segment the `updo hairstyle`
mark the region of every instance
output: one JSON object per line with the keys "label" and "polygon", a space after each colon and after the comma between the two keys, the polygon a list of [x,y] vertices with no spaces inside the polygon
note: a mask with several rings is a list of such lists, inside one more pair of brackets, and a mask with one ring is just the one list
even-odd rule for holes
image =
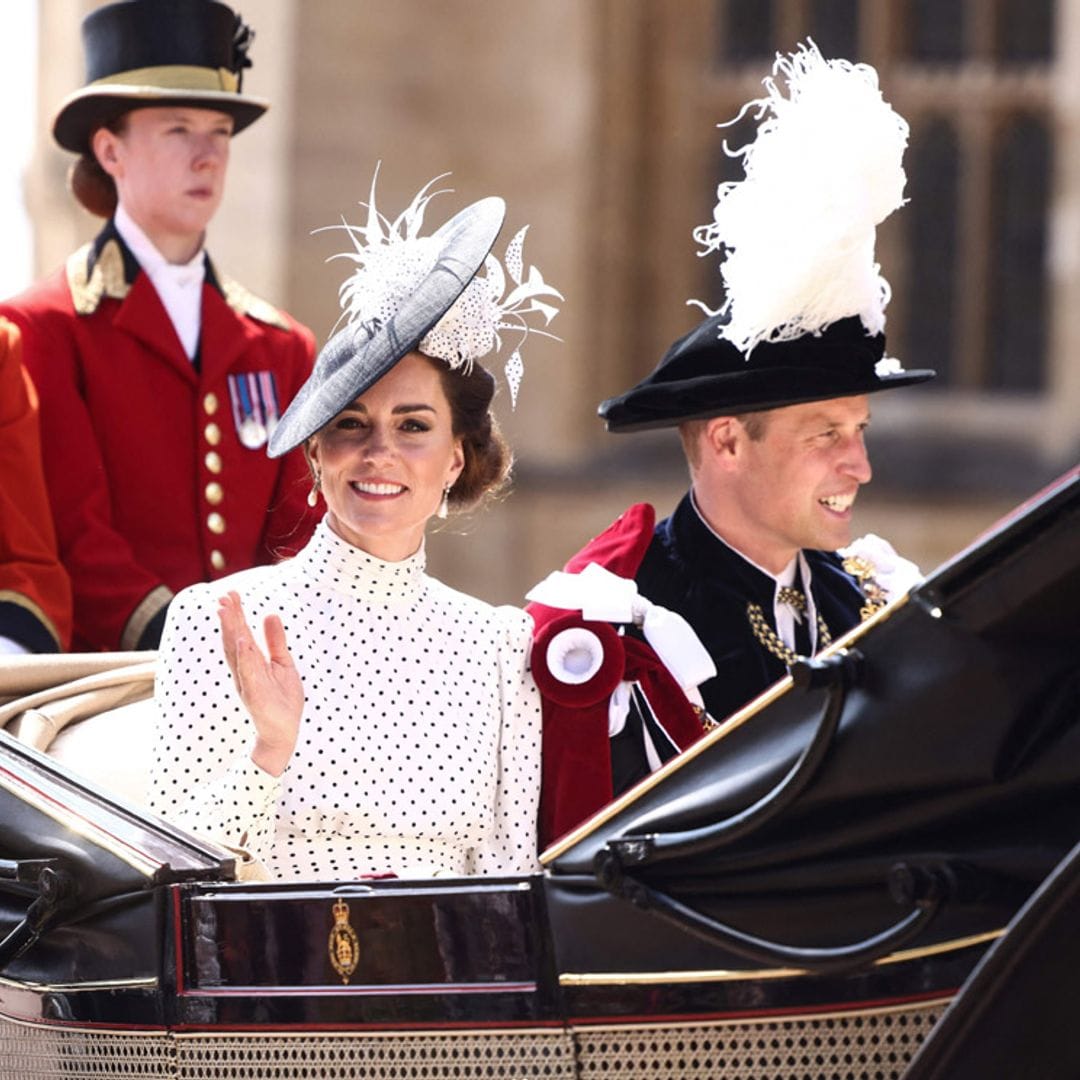
{"label": "updo hairstyle", "polygon": [[[107,219],[112,217],[118,204],[118,194],[114,180],[102,167],[96,158],[90,145],[71,166],[68,173],[68,185],[73,195],[80,204],[94,215]],[[127,118],[131,110],[129,106],[122,112],[99,125],[118,135],[123,134],[127,124]]]}
{"label": "updo hairstyle", "polygon": [[487,498],[495,495],[507,484],[512,466],[512,454],[490,409],[496,385],[493,375],[477,361],[468,369],[453,370],[440,360],[427,358],[438,369],[443,389],[451,408],[453,434],[461,439],[465,465],[447,497],[450,508],[463,511],[473,508]]}

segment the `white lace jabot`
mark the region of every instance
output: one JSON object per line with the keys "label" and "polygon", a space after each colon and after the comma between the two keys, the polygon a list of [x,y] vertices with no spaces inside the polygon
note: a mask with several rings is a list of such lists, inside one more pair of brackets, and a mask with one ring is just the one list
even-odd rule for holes
{"label": "white lace jabot", "polygon": [[425,589],[426,554],[423,542],[415,554],[397,562],[383,561],[344,540],[332,531],[324,518],[317,527],[308,545],[296,556],[295,563],[300,571],[324,588],[379,606],[412,606]]}

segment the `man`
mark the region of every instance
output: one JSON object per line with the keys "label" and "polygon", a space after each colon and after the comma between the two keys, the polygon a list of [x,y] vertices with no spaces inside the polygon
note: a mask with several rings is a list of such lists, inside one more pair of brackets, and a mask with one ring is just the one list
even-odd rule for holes
{"label": "man", "polygon": [[[902,200],[905,123],[882,101],[872,70],[823,59],[813,47],[777,64],[792,88],[789,101],[770,84],[757,146],[745,150],[747,180],[721,187],[715,224],[698,233],[711,249],[724,249],[727,303],[672,346],[652,375],[598,410],[612,432],[678,426],[689,467],[692,486],[671,517],[655,525],[651,506],[635,506],[572,558],[566,570],[579,573],[593,562],[634,583],[637,595],[615,646],[597,637],[595,657],[623,650],[615,664],[554,648],[558,633],[571,631],[565,607],[583,611],[576,633],[597,631],[598,610],[614,610],[614,591],[602,596],[597,574],[581,573],[581,601],[569,601],[565,576],[530,593],[537,634],[532,667],[545,698],[543,839],[553,840],[698,738],[710,721],[721,721],[782,677],[793,661],[820,651],[913,582],[916,569],[878,538],[847,553],[855,495],[872,476],[865,443],[872,394],[930,379],[933,371],[908,371],[884,356],[883,309],[889,292],[873,262],[873,226]],[[805,131],[812,128],[823,143],[823,118],[841,129],[835,145],[856,155],[825,154],[820,177],[805,163]],[[679,670],[680,658],[700,642],[712,664],[691,678]],[[654,625],[686,622],[697,642],[666,642]],[[845,198],[844,179],[867,174],[866,189]],[[866,143],[875,144],[873,168],[860,171],[858,155]],[[844,132],[845,102],[864,128]],[[813,100],[824,83],[826,104]]]}
{"label": "man", "polygon": [[315,519],[306,505],[306,468],[299,452],[277,462],[266,457],[265,442],[276,420],[309,373],[315,344],[309,331],[223,276],[204,251],[205,231],[223,196],[231,137],[262,115],[267,103],[241,92],[251,31],[227,5],[210,0],[123,0],[92,11],[82,25],[89,83],[63,101],[52,128],[59,145],[81,155],[72,172],[72,191],[87,208],[110,220],[94,241],[72,255],[63,269],[0,307],[22,329],[25,362],[40,396],[43,461],[61,557],[73,584],[76,649],[143,649],[157,646],[171,595],[187,585],[280,557],[303,546]]}
{"label": "man", "polygon": [[58,559],[52,521],[42,473],[36,396],[22,369],[18,328],[0,317],[0,655],[59,652],[69,644],[71,628],[71,593],[69,580]]}

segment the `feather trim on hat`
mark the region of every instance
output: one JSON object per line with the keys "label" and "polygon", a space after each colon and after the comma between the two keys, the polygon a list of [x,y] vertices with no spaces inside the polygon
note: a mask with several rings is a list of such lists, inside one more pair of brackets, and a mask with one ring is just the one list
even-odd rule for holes
{"label": "feather trim on hat", "polygon": [[[506,269],[515,285],[505,297],[506,275],[498,259],[489,254],[485,260],[483,273],[477,273],[452,306],[417,345],[424,354],[444,361],[453,369],[470,370],[472,363],[503,347],[499,330],[518,330],[522,335],[505,368],[513,405],[524,372],[519,348],[529,333],[555,337],[529,324],[526,316],[539,315],[547,326],[560,310],[548,301],[564,297],[546,282],[535,265],[523,280],[522,249],[527,225],[516,234],[505,251]],[[437,237],[420,235],[428,202],[448,189],[430,190],[449,173],[434,178],[417,193],[407,209],[391,222],[377,210],[375,199],[377,166],[367,207],[367,222],[363,227],[342,222],[340,227],[349,234],[354,249],[330,257],[353,260],[358,267],[340,287],[342,318],[359,333],[370,337],[385,324],[434,268],[442,245]]]}
{"label": "feather trim on hat", "polygon": [[[882,99],[876,71],[869,65],[824,59],[812,40],[788,57],[778,54],[772,76],[763,80],[767,95],[747,104],[738,117],[753,108],[761,121],[755,142],[729,154],[743,158],[745,180],[719,185],[713,222],[693,232],[704,253],[721,252],[726,299],[720,310],[730,317],[721,334],[746,355],[760,342],[789,340],[817,332],[842,318],[857,315],[870,335],[882,332],[890,289],[874,259],[875,227],[904,202],[902,157],[908,138],[908,124]],[[786,83],[787,96],[778,85],[778,76]]]}

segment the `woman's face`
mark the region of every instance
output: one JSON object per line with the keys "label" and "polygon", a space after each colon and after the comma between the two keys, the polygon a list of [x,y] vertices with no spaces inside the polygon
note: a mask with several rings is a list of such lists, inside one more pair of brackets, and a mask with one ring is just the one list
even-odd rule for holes
{"label": "woman's face", "polygon": [[386,375],[343,410],[310,440],[308,453],[321,478],[321,488],[328,507],[329,526],[349,543],[385,561],[400,561],[418,550],[428,519],[436,513],[446,486],[453,484],[465,465],[460,439],[453,435],[451,410],[435,363],[415,351],[400,360]]}
{"label": "woman's face", "polygon": [[120,203],[167,258],[175,263],[189,260],[198,251],[205,230],[223,196],[233,122],[229,115],[213,110],[180,106],[140,107],[126,114],[120,134],[101,127],[94,133],[92,143],[98,161],[115,182]]}

